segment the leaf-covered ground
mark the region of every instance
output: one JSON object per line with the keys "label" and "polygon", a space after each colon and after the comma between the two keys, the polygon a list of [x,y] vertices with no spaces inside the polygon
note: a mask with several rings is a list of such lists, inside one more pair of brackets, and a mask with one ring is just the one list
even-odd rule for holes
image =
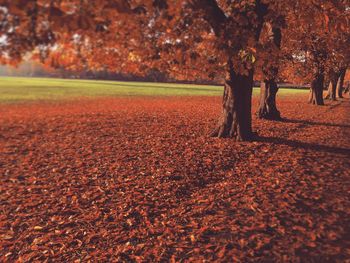
{"label": "leaf-covered ground", "polygon": [[220,111],[220,98],[212,97],[122,98],[34,104],[1,105],[0,113],[0,261],[39,261],[52,260],[64,262],[111,261],[187,261],[330,262],[343,262],[350,259],[350,140],[350,104],[348,98],[323,107],[317,107],[306,104],[306,95],[279,98],[284,122],[259,121],[254,118],[254,127],[262,138],[258,142],[236,143],[228,139],[207,138],[207,135],[214,126]]}

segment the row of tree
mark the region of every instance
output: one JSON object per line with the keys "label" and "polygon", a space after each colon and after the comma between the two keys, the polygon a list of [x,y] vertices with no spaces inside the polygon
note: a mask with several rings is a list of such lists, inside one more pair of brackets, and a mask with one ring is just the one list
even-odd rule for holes
{"label": "row of tree", "polygon": [[[260,118],[275,119],[281,118],[276,105],[277,81],[287,78],[291,80],[296,76],[311,84],[310,102],[317,105],[323,105],[323,88],[326,81],[330,81],[329,98],[336,99],[336,85],[343,82],[346,70],[350,62],[350,4],[348,0],[296,0],[290,1],[268,0],[97,0],[0,0],[0,50],[2,63],[16,64],[31,51],[37,59],[56,67],[63,67],[79,71],[108,71],[138,74],[146,74],[153,70],[157,70],[178,79],[191,80],[208,77],[214,79],[224,78],[223,115],[212,135],[219,137],[231,137],[238,141],[251,139],[254,135],[252,129],[251,104],[253,80],[258,79],[262,80],[259,113]],[[337,94],[342,97],[342,88]]]}

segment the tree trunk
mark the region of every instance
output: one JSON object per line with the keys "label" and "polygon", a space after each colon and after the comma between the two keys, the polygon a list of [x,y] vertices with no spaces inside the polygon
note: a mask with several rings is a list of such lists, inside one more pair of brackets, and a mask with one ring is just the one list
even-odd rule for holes
{"label": "tree trunk", "polygon": [[337,94],[339,98],[343,98],[343,89],[345,76],[346,72],[346,68],[342,68],[344,69],[341,69],[340,75],[337,85]]}
{"label": "tree trunk", "polygon": [[251,100],[252,96],[253,80],[253,71],[251,70],[247,75],[237,74],[234,70],[231,62],[229,62],[227,66],[222,107],[223,105],[223,113],[217,127],[212,134],[213,137],[228,138],[232,138],[237,141],[244,141],[251,140],[253,137],[252,127],[251,108],[252,104]]}
{"label": "tree trunk", "polygon": [[280,120],[281,118],[280,113],[277,109],[276,102],[276,95],[278,91],[278,87],[276,82],[272,79],[273,80],[266,80],[261,82],[260,91],[260,102],[259,109],[257,113],[258,117],[262,119],[276,120]]}
{"label": "tree trunk", "polygon": [[332,100],[334,101],[336,100],[336,96],[337,84],[340,74],[339,73],[335,71],[331,71],[329,74],[329,80],[330,82],[328,88],[327,94],[325,98],[326,99]]}
{"label": "tree trunk", "polygon": [[336,100],[336,95],[337,83],[337,79],[339,78],[333,77],[332,77],[330,81],[330,83],[328,89],[327,94],[325,98],[326,99],[328,99],[334,101]]}
{"label": "tree trunk", "polygon": [[350,83],[348,80],[344,89],[343,92],[344,93],[350,93]]}
{"label": "tree trunk", "polygon": [[311,84],[310,91],[309,103],[313,104],[314,105],[324,105],[323,94],[324,76],[324,74],[322,73],[317,73],[314,78],[314,79]]}

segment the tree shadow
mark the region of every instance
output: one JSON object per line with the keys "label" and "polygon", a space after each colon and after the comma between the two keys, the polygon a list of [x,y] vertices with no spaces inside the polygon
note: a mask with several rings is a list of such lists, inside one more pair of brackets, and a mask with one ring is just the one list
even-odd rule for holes
{"label": "tree shadow", "polygon": [[332,127],[350,128],[350,125],[344,124],[338,124],[322,122],[317,122],[302,120],[298,120],[292,119],[284,118],[279,121],[283,122],[288,123],[302,124],[307,126],[308,125]]}
{"label": "tree shadow", "polygon": [[260,142],[271,143],[279,145],[284,145],[289,146],[295,148],[301,148],[307,150],[315,151],[319,151],[328,153],[346,155],[346,156],[350,156],[350,148],[345,148],[335,147],[310,143],[302,142],[298,141],[288,140],[280,138],[270,137],[259,137],[257,140]]}

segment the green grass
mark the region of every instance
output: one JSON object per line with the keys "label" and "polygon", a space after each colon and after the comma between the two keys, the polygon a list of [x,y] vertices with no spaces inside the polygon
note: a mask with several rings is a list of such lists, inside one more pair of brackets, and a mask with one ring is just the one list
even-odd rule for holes
{"label": "green grass", "polygon": [[[71,99],[83,97],[89,98],[100,97],[133,96],[221,96],[223,88],[219,86],[178,84],[156,83],[134,82],[104,81],[86,80],[48,79],[50,78],[27,78],[5,77],[0,77],[0,103],[9,103],[44,100],[58,100]],[[286,89],[281,89],[279,95],[286,95],[299,94],[305,92],[304,90]],[[254,88],[254,94],[258,94],[258,90]]]}

